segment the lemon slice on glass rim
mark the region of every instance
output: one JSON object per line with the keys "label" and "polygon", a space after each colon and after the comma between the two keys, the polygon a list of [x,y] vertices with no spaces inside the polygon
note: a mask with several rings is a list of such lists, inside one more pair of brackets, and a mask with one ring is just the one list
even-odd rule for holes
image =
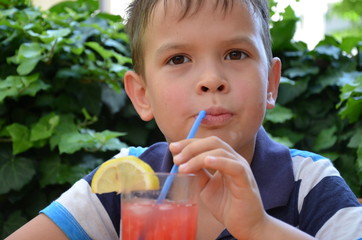
{"label": "lemon slice on glass rim", "polygon": [[93,177],[91,184],[91,188],[93,193],[99,194],[113,192],[121,193],[126,191],[137,190],[152,190],[159,189],[159,181],[152,168],[146,163],[140,159],[134,156],[126,156],[118,158],[112,159],[105,162],[99,167]]}

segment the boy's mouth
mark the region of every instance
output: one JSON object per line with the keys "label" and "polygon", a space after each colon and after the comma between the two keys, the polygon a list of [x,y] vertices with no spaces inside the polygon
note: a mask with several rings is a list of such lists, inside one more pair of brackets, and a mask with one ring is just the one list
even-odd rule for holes
{"label": "boy's mouth", "polygon": [[218,126],[223,125],[230,120],[233,116],[232,112],[220,107],[213,107],[206,110],[206,115],[202,122],[202,124],[212,126]]}

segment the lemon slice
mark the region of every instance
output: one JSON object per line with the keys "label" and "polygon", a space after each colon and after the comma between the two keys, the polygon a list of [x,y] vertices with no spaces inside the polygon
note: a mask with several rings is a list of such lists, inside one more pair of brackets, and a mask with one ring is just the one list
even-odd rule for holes
{"label": "lemon slice", "polygon": [[152,168],[146,163],[140,159],[134,156],[126,156],[118,158],[109,160],[103,163],[98,169],[94,175],[92,181],[91,186],[92,192],[100,194],[104,193],[115,192],[121,193],[126,191],[137,190],[150,190],[159,189],[159,182],[157,176],[155,176]]}

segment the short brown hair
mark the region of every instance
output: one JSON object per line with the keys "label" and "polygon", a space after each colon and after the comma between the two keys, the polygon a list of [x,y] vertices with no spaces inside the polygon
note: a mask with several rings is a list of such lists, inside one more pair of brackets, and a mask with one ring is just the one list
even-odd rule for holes
{"label": "short brown hair", "polygon": [[[155,7],[160,0],[133,0],[127,10],[128,17],[126,25],[126,32],[128,33],[130,40],[130,45],[132,54],[133,66],[134,70],[139,74],[144,75],[144,68],[145,64],[143,58],[143,49],[142,38],[145,32]],[[262,30],[261,34],[269,65],[271,64],[272,57],[271,46],[271,39],[269,25],[269,9],[268,0],[238,0],[244,2],[250,10],[253,10],[260,19]],[[203,0],[179,0],[180,4],[184,7],[179,11],[183,11],[181,15],[181,19],[185,17],[189,14],[196,14],[198,9],[200,8],[205,1]],[[220,4],[221,4],[223,11],[232,6],[235,0],[216,0],[216,4],[215,8]],[[165,5],[167,5],[167,0],[163,0]]]}

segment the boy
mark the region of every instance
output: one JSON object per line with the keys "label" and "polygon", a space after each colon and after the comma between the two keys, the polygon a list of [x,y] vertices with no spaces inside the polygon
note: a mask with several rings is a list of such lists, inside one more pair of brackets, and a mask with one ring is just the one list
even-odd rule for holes
{"label": "boy", "polygon": [[[180,165],[179,172],[193,172],[199,174],[203,179],[197,239],[314,239],[362,239],[362,210],[356,198],[328,160],[316,154],[295,150],[290,150],[270,140],[261,126],[266,109],[273,108],[276,100],[281,68],[280,60],[271,56],[267,0],[135,0],[129,9],[128,31],[130,35],[135,72],[127,72],[124,79],[126,91],[141,118],[147,122],[154,118],[167,141],[174,160],[167,159],[168,144],[159,143],[147,148],[131,148],[123,150],[118,156],[135,155],[148,162],[157,171],[168,171],[173,163]],[[94,172],[77,183],[29,223],[8,238],[19,239],[23,236],[30,239],[118,239],[119,229],[119,196],[112,194],[92,195],[89,185]],[[199,110],[206,110],[207,114],[194,139],[184,140]]]}

